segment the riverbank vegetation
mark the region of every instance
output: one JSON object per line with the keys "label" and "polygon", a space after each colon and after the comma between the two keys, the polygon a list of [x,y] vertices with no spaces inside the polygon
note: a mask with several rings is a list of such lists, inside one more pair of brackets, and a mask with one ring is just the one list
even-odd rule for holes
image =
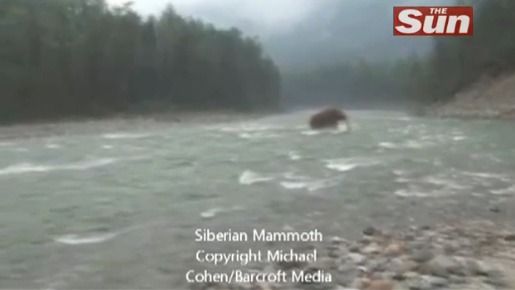
{"label": "riverbank vegetation", "polygon": [[75,117],[106,116],[118,113],[124,113],[163,110],[173,107],[201,110],[218,109],[231,109],[243,111],[273,108],[278,105],[280,94],[280,78],[278,70],[272,61],[264,55],[262,48],[255,40],[244,36],[237,29],[219,30],[208,24],[179,16],[170,5],[159,17],[141,17],[128,5],[112,8],[103,0],[1,0],[0,5],[0,110],[0,122],[12,122]]}

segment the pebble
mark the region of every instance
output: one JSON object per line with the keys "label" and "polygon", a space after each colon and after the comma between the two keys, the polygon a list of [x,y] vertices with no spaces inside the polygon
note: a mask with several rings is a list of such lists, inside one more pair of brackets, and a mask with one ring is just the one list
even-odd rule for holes
{"label": "pebble", "polygon": [[368,267],[369,267],[371,271],[376,272],[383,272],[387,270],[387,265],[389,264],[389,260],[390,259],[378,257],[380,258],[374,259],[368,263]]}
{"label": "pebble", "polygon": [[422,279],[425,280],[433,287],[439,288],[447,286],[449,284],[449,280],[441,277],[431,276],[422,276]]}
{"label": "pebble", "polygon": [[352,273],[344,273],[346,274],[341,274],[333,275],[333,282],[339,286],[347,286],[352,284],[356,276],[356,275]]}
{"label": "pebble", "polygon": [[504,237],[504,240],[510,242],[514,242],[515,240],[515,233],[513,234],[509,234]]}
{"label": "pebble", "polygon": [[500,213],[501,211],[500,207],[496,206],[493,206],[489,208],[490,211],[494,213]]}
{"label": "pebble", "polygon": [[361,252],[365,254],[370,255],[379,254],[381,252],[381,248],[375,243],[373,243],[363,248]]}
{"label": "pebble", "polygon": [[335,260],[328,257],[322,257],[315,262],[308,265],[306,266],[311,269],[329,270],[333,270],[337,269],[337,265]]}
{"label": "pebble", "polygon": [[340,237],[336,236],[335,236],[331,238],[331,242],[333,245],[337,245],[346,244],[347,242],[346,240]]}
{"label": "pebble", "polygon": [[349,251],[354,253],[359,252],[360,252],[361,248],[360,245],[354,243],[352,244],[348,247],[348,249]]}
{"label": "pebble", "polygon": [[354,263],[358,265],[362,265],[366,260],[366,257],[364,255],[357,253],[349,253],[348,256]]}
{"label": "pebble", "polygon": [[489,277],[484,281],[487,283],[494,286],[503,288],[507,286],[507,283],[503,276],[499,276],[497,277]]}
{"label": "pebble", "polygon": [[351,262],[344,262],[346,261],[338,263],[337,267],[337,271],[345,274],[350,273],[357,272],[357,268],[355,264]]}
{"label": "pebble", "polygon": [[281,268],[279,269],[288,270],[296,268],[301,268],[307,265],[305,262],[297,261],[282,261],[275,264]]}
{"label": "pebble", "polygon": [[338,285],[332,289],[335,290],[358,290],[360,289],[354,288],[346,288],[340,285]]}
{"label": "pebble", "polygon": [[467,264],[469,271],[473,274],[487,276],[499,276],[500,270],[496,267],[486,262],[469,259],[467,262]]}
{"label": "pebble", "polygon": [[327,247],[328,252],[328,256],[332,258],[337,258],[346,255],[348,251],[345,247],[335,246],[337,245],[332,245]]}
{"label": "pebble", "polygon": [[397,279],[401,279],[405,278],[405,274],[415,269],[418,265],[417,263],[411,260],[401,259],[395,259],[390,261],[390,265],[389,270],[393,272],[396,278]]}
{"label": "pebble", "polygon": [[414,262],[423,263],[428,261],[434,258],[434,254],[428,249],[419,249],[421,250],[416,250],[411,256]]}
{"label": "pebble", "polygon": [[368,236],[372,236],[378,234],[378,230],[375,228],[371,226],[363,230],[363,234]]}
{"label": "pebble", "polygon": [[408,283],[408,286],[410,290],[431,290],[432,287],[430,283],[426,280],[418,278],[418,279],[413,280]]}
{"label": "pebble", "polygon": [[455,284],[463,284],[467,283],[467,278],[462,276],[457,276],[453,275],[452,277],[451,275],[449,279],[450,283]]}
{"label": "pebble", "polygon": [[385,248],[384,253],[385,255],[390,256],[398,256],[402,254],[404,250],[404,246],[399,243],[395,243],[395,242],[390,244]]}
{"label": "pebble", "polygon": [[431,260],[421,266],[422,272],[436,276],[443,277],[447,277],[451,274],[461,274],[460,265],[457,261],[452,258],[447,256],[440,255],[435,257]]}
{"label": "pebble", "polygon": [[394,284],[392,281],[388,280],[372,280],[365,289],[368,290],[393,290],[394,288]]}

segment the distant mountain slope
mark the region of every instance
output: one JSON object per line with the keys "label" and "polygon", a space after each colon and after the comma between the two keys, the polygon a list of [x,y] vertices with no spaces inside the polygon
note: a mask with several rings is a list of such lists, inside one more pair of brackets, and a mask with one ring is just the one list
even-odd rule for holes
{"label": "distant mountain slope", "polygon": [[366,0],[360,1],[338,1],[326,1],[301,24],[288,33],[279,35],[274,35],[262,40],[265,47],[279,65],[285,70],[298,69],[306,66],[313,67],[359,58],[375,61],[389,60],[408,56],[416,54],[420,55],[428,52],[433,47],[431,38],[393,37],[393,7],[397,5],[441,5],[454,3],[454,0],[424,1],[403,0],[389,1]]}
{"label": "distant mountain slope", "polygon": [[438,104],[430,109],[430,114],[445,117],[474,117],[497,118],[504,118],[515,119],[515,74],[513,73],[493,78],[484,78],[458,93],[450,101],[443,104]]}

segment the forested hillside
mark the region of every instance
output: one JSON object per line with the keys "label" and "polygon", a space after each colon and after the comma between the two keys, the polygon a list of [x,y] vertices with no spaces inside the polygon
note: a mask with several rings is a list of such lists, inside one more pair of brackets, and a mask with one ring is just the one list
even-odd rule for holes
{"label": "forested hillside", "polygon": [[245,110],[272,108],[278,104],[280,95],[280,78],[278,70],[272,61],[265,56],[260,46],[255,40],[245,37],[237,30],[217,30],[213,26],[194,20],[180,17],[171,6],[157,18],[144,18],[131,9],[130,5],[111,9],[103,0],[0,0],[0,122],[9,122],[81,116],[109,115],[114,113],[161,109],[173,107],[200,109],[219,108]]}
{"label": "forested hillside", "polygon": [[[468,1],[457,1],[453,4],[464,5],[475,5],[475,32],[473,37],[437,37],[432,39],[427,54],[409,54],[397,59],[377,59],[357,58],[349,61],[343,52],[340,60],[335,59],[333,64],[325,64],[306,71],[284,75],[287,101],[291,104],[300,104],[340,103],[344,105],[367,107],[373,106],[418,105],[425,105],[449,100],[458,92],[466,88],[484,77],[494,77],[498,75],[515,71],[515,0],[472,0]],[[383,42],[380,47],[389,45]]]}
{"label": "forested hillside", "polygon": [[481,0],[479,1],[459,1],[463,3],[469,3],[476,4],[475,35],[470,38],[435,38],[434,54],[426,61],[426,76],[422,75],[418,78],[429,80],[430,93],[441,101],[451,97],[459,91],[484,77],[495,77],[501,74],[515,71],[515,0]]}

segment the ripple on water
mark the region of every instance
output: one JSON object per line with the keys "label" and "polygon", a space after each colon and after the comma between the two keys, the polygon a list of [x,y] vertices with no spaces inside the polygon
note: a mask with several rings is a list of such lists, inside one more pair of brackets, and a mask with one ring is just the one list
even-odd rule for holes
{"label": "ripple on water", "polygon": [[130,133],[122,132],[119,132],[115,133],[110,133],[102,135],[103,138],[108,139],[136,139],[145,138],[151,136],[151,134],[137,133]]}
{"label": "ripple on water", "polygon": [[307,131],[302,131],[301,134],[304,135],[309,136],[313,136],[321,134],[321,131],[309,130],[305,130]]}
{"label": "ripple on water", "polygon": [[15,144],[17,143],[9,142],[0,142],[0,147],[9,147],[17,145]]}
{"label": "ripple on water", "polygon": [[372,166],[377,164],[377,161],[371,160],[373,159],[363,158],[342,158],[338,159],[333,159],[327,160],[325,161],[326,165],[326,168],[333,170],[339,171],[340,172],[344,172],[352,170],[359,167]]}
{"label": "ripple on water", "polygon": [[294,172],[288,172],[284,174],[284,180],[279,182],[280,186],[288,190],[306,190],[310,192],[314,192],[319,190],[336,186],[339,182],[338,178],[326,179],[318,179],[300,175],[298,175]]}
{"label": "ripple on water", "polygon": [[311,192],[317,191],[323,189],[336,186],[339,183],[335,180],[323,179],[322,180],[302,181],[284,181],[280,182],[280,185],[284,188],[290,190],[296,190],[305,189]]}
{"label": "ripple on water", "polygon": [[58,149],[62,148],[62,145],[54,143],[49,143],[44,146],[48,149]]}
{"label": "ripple on water", "polygon": [[270,131],[280,129],[282,128],[280,127],[264,124],[250,123],[248,124],[240,124],[229,126],[224,126],[222,127],[218,126],[210,128],[210,129],[214,129],[223,132],[233,133],[248,132],[257,132]]}
{"label": "ripple on water", "polygon": [[85,236],[81,236],[73,234],[66,235],[53,239],[58,243],[68,245],[78,245],[93,244],[102,243],[110,240],[118,236],[118,233],[106,233],[104,234],[96,234]]}
{"label": "ripple on water", "polygon": [[494,190],[490,190],[490,193],[494,195],[511,195],[515,194],[515,185],[513,185],[513,186],[502,189]]}
{"label": "ripple on water", "polygon": [[240,175],[239,179],[239,183],[243,185],[250,185],[258,183],[261,183],[273,180],[275,178],[271,176],[266,176],[250,170],[246,170]]}
{"label": "ripple on water", "polygon": [[378,145],[379,147],[387,149],[422,149],[424,148],[433,146],[434,144],[430,142],[413,140],[410,140],[402,143],[380,142]]}
{"label": "ripple on water", "polygon": [[36,173],[47,172],[59,170],[86,170],[109,165],[115,163],[118,159],[110,158],[100,158],[102,159],[91,160],[74,163],[67,164],[51,165],[42,165],[30,163],[20,163],[8,166],[0,170],[0,175],[10,175],[17,174]]}
{"label": "ripple on water", "polygon": [[346,125],[342,125],[337,128],[333,129],[317,130],[307,130],[301,131],[301,134],[307,136],[314,136],[326,133],[327,134],[334,134],[332,135],[339,134],[347,133],[350,131],[348,127]]}
{"label": "ripple on water", "polygon": [[205,211],[200,214],[201,218],[206,219],[210,219],[214,218],[220,214],[230,212],[244,210],[244,208],[240,206],[236,206],[229,208],[219,207],[211,208]]}
{"label": "ripple on water", "polygon": [[238,136],[239,137],[243,139],[265,139],[276,138],[280,136],[281,135],[276,134],[261,132],[255,132],[251,133],[249,132],[245,132],[243,133],[239,133]]}
{"label": "ripple on water", "polygon": [[301,155],[298,152],[294,151],[290,151],[288,154],[289,159],[293,161],[296,161],[302,159]]}
{"label": "ripple on water", "polygon": [[424,198],[429,197],[432,195],[429,193],[420,191],[420,189],[412,188],[408,189],[402,189],[396,190],[394,194],[397,196],[402,197],[409,197]]}

